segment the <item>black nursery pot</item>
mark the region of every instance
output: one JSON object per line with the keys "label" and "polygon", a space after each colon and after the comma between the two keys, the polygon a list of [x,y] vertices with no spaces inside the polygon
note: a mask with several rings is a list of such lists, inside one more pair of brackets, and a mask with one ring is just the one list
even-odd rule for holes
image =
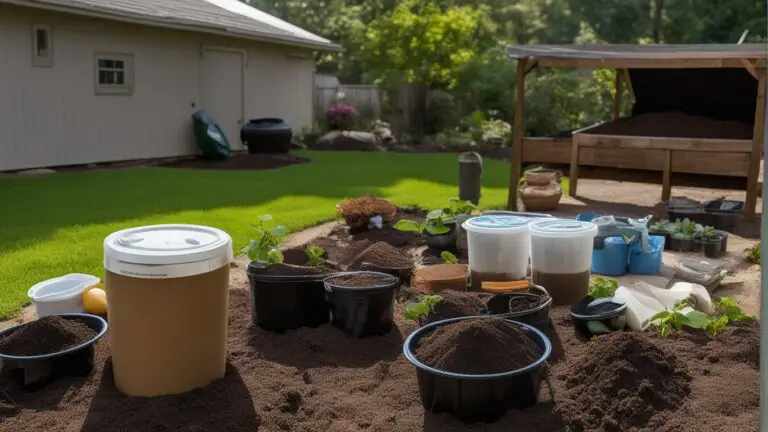
{"label": "black nursery pot", "polygon": [[330,315],[329,306],[325,299],[325,293],[323,281],[329,275],[305,275],[301,276],[269,275],[259,272],[257,265],[250,263],[246,271],[250,283],[252,322],[265,330],[279,332],[305,327],[317,327],[329,322]]}
{"label": "black nursery pot", "polygon": [[364,271],[376,272],[389,274],[398,278],[400,285],[408,286],[410,284],[414,267],[413,266],[401,267],[385,267],[367,262],[362,262],[360,268]]}
{"label": "black nursery pot", "polygon": [[689,252],[693,251],[694,247],[694,243],[692,239],[686,239],[676,238],[673,234],[670,239],[671,247],[672,251],[683,252]]}
{"label": "black nursery pot", "polygon": [[587,296],[579,302],[571,306],[570,311],[573,325],[576,332],[588,338],[602,334],[623,330],[626,326],[626,312],[627,304],[616,301],[608,301],[593,305],[593,301],[598,300],[591,296]]}
{"label": "black nursery pot", "polygon": [[722,257],[726,253],[722,245],[723,241],[722,236],[718,239],[714,240],[696,240],[697,245],[699,246],[699,250],[703,251],[704,255],[709,258],[718,258]]}
{"label": "black nursery pot", "polygon": [[[552,350],[550,341],[543,333],[531,326],[510,320],[505,321],[519,327],[540,347],[542,354],[539,359],[527,367],[502,373],[481,375],[459,374],[435,369],[419,361],[415,354],[416,348],[423,337],[440,327],[468,319],[476,319],[480,317],[462,317],[435,322],[420,328],[414,332],[406,339],[403,349],[405,357],[417,368],[417,379],[422,406],[427,410],[436,413],[449,413],[454,415],[460,420],[467,423],[480,422],[490,423],[496,421],[511,409],[522,409],[533,406],[538,402],[540,386],[547,373],[545,362]],[[496,317],[486,317],[486,319],[496,319]]]}
{"label": "black nursery pot", "polygon": [[[27,390],[33,390],[38,389],[60,378],[68,376],[77,377],[84,377],[91,373],[94,365],[94,343],[100,339],[106,332],[108,328],[107,322],[99,316],[88,314],[73,314],[57,315],[65,319],[81,322],[97,333],[92,339],[78,346],[60,352],[35,356],[16,356],[0,353],[0,359],[3,369],[9,371],[12,377]],[[14,332],[29,324],[25,323],[0,332],[0,339],[10,336]]]}
{"label": "black nursery pot", "polygon": [[[550,334],[551,327],[550,322],[550,312],[553,299],[543,286],[533,285],[528,293],[512,293],[490,294],[486,304],[489,310],[491,315],[520,322],[534,327],[546,335]],[[516,302],[529,302],[532,301],[539,301],[535,307],[523,310],[518,310],[512,311]]]}
{"label": "black nursery pot", "polygon": [[[387,334],[392,330],[394,318],[394,301],[399,282],[398,278],[387,273],[362,271],[336,274],[325,278],[325,298],[331,306],[332,324],[336,327],[355,337],[362,337]],[[369,279],[366,283],[353,284],[352,279]]]}

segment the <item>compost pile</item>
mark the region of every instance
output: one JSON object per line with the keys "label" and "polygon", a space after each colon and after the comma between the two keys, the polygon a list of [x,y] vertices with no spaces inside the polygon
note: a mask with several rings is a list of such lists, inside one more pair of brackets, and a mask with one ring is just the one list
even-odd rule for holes
{"label": "compost pile", "polygon": [[31,356],[51,354],[75,347],[91,340],[97,333],[82,322],[70,320],[57,316],[46,316],[30,323],[11,333],[11,335],[0,340],[0,353],[18,356]]}
{"label": "compost pile", "polygon": [[[690,391],[690,377],[685,369],[681,369],[675,356],[665,352],[641,335],[629,332],[609,334],[601,338],[592,351],[572,362],[566,374],[567,397],[562,406],[574,426],[580,429],[627,430],[645,427],[659,412],[677,409]],[[653,431],[664,422],[663,417],[659,424],[653,426]]]}
{"label": "compost pile", "polygon": [[428,316],[428,322],[434,322],[446,319],[468,316],[484,315],[487,311],[487,307],[480,297],[473,293],[450,290],[442,290],[439,294],[443,299],[435,305],[433,311]]}
{"label": "compost pile", "polygon": [[542,352],[538,345],[522,330],[499,318],[465,320],[439,328],[422,339],[416,349],[416,357],[425,364],[440,370],[456,373],[471,374],[484,374],[501,373],[526,367],[540,358]]}
{"label": "compost pile", "polygon": [[594,134],[640,136],[692,138],[720,138],[752,140],[753,126],[748,124],[731,121],[725,121],[699,116],[690,115],[680,112],[666,112],[664,113],[648,113],[612,121],[593,128],[588,133]]}
{"label": "compost pile", "polygon": [[358,270],[363,263],[367,262],[383,268],[404,268],[413,266],[413,262],[409,257],[406,252],[392,246],[385,242],[376,242],[371,245],[358,254],[349,264],[349,268],[353,270]]}
{"label": "compost pile", "polygon": [[388,222],[392,220],[397,210],[396,206],[387,200],[376,198],[367,194],[366,196],[345,200],[338,204],[337,209],[349,227],[353,229],[366,229],[371,218],[375,216],[381,216],[384,222]]}

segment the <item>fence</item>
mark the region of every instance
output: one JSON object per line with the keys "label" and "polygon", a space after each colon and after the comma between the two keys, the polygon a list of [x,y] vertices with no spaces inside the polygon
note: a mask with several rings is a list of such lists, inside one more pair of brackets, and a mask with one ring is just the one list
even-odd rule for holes
{"label": "fence", "polygon": [[357,110],[361,114],[375,118],[379,118],[381,114],[381,91],[376,85],[342,85],[338,87],[316,87],[314,97],[314,112],[315,118],[322,118],[328,108],[335,104],[339,95],[343,94],[345,103],[353,105]]}

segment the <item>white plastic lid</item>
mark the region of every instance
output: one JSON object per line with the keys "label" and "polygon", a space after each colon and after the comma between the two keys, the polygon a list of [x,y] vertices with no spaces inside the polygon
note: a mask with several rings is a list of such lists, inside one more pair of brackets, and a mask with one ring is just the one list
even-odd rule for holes
{"label": "white plastic lid", "polygon": [[531,219],[522,217],[498,215],[484,215],[470,218],[461,225],[467,231],[479,233],[496,233],[503,234],[521,231],[528,231]]}
{"label": "white plastic lid", "polygon": [[115,232],[104,240],[105,268],[109,271],[135,277],[152,278],[183,277],[209,272],[229,263],[233,257],[231,237],[222,230],[204,226],[180,224],[170,224],[138,227]]}
{"label": "white plastic lid", "polygon": [[596,237],[598,229],[594,223],[574,220],[560,219],[538,219],[530,224],[531,234],[541,237],[558,238],[589,237]]}

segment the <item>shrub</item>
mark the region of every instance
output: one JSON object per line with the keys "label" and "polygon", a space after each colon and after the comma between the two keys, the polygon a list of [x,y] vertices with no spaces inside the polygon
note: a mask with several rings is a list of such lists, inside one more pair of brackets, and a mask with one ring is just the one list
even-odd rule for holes
{"label": "shrub", "polygon": [[427,94],[426,109],[426,131],[429,133],[435,133],[443,131],[450,127],[454,121],[455,105],[454,100],[452,95],[441,90],[432,90]]}
{"label": "shrub", "polygon": [[355,125],[357,116],[357,112],[351,104],[338,103],[329,108],[326,113],[326,123],[329,130],[346,130],[353,129]]}

